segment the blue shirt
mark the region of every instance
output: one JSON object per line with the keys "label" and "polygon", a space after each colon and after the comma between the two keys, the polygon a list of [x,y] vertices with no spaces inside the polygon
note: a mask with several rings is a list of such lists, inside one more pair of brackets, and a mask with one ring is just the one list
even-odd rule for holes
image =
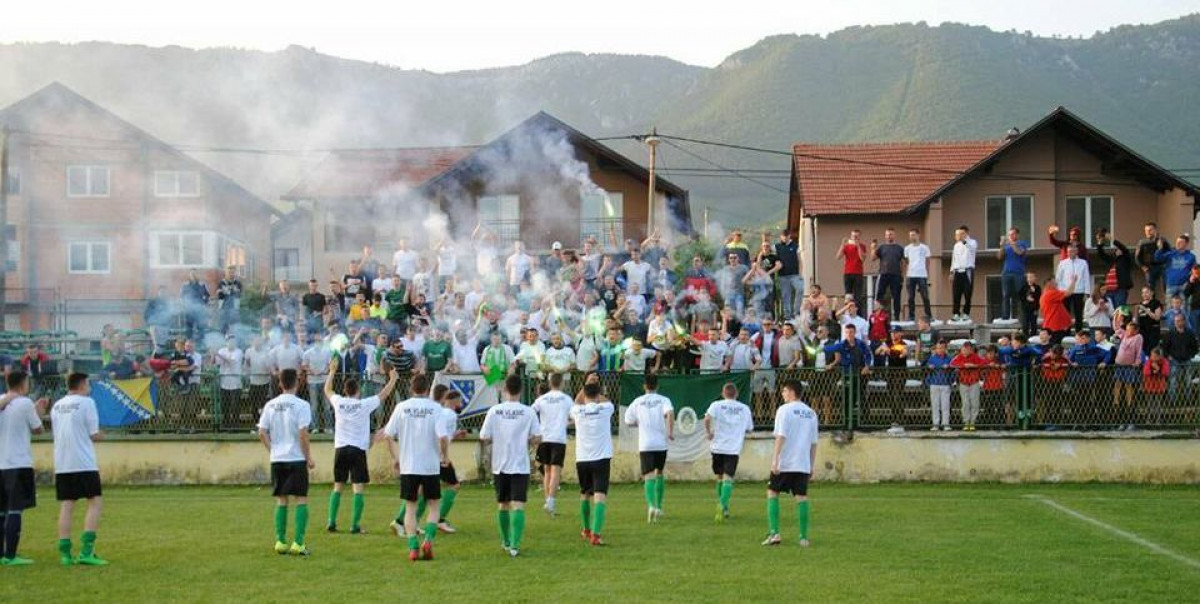
{"label": "blue shirt", "polygon": [[[1026,259],[1024,255],[1020,255],[1016,253],[1011,243],[1005,241],[1004,249],[1003,274],[1017,274],[1024,275],[1026,271]],[[1018,240],[1017,245],[1026,250],[1030,249],[1028,241]]]}
{"label": "blue shirt", "polygon": [[949,355],[944,355],[932,354],[926,362],[926,366],[930,369],[926,379],[926,383],[931,386],[949,386],[953,381],[953,373],[950,369],[951,359]]}
{"label": "blue shirt", "polygon": [[1031,346],[1027,345],[1020,348],[1010,347],[1000,347],[999,353],[1008,357],[1008,364],[1017,367],[1023,367],[1027,368],[1033,366],[1041,356],[1041,351]]}
{"label": "blue shirt", "polygon": [[825,347],[825,351],[829,353],[841,353],[840,365],[843,369],[854,368],[859,368],[871,365],[873,361],[873,357],[869,346],[860,338],[856,338],[856,345],[852,348],[847,340],[841,340],[834,344]]}
{"label": "blue shirt", "polygon": [[1092,342],[1086,345],[1078,344],[1072,347],[1067,353],[1067,357],[1070,362],[1082,366],[1095,366],[1105,362],[1107,358],[1107,352]]}
{"label": "blue shirt", "polygon": [[1185,285],[1189,279],[1191,269],[1196,263],[1196,258],[1192,251],[1188,250],[1180,251],[1175,249],[1159,250],[1155,255],[1155,259],[1165,265],[1164,275],[1167,286],[1178,287]]}

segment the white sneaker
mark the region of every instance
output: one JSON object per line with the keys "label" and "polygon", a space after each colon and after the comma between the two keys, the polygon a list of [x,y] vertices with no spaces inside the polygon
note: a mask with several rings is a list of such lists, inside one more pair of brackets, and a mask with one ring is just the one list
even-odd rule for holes
{"label": "white sneaker", "polygon": [[804,548],[808,548],[810,545],[810,543],[808,539],[800,539],[799,543],[800,547]]}
{"label": "white sneaker", "polygon": [[447,522],[442,522],[438,523],[437,528],[442,532],[448,534],[453,534],[457,532],[455,528]]}
{"label": "white sneaker", "polygon": [[390,523],[389,527],[394,534],[399,538],[403,538],[406,536],[404,526],[400,524],[394,520]]}
{"label": "white sneaker", "polygon": [[937,432],[939,429],[940,428],[936,425],[935,425],[929,430],[932,432]]}
{"label": "white sneaker", "polygon": [[779,534],[770,534],[762,543],[761,545],[766,546],[774,546],[779,545],[783,542]]}
{"label": "white sneaker", "polygon": [[515,548],[509,548],[508,551],[510,557],[515,558],[519,556],[519,550]]}
{"label": "white sneaker", "polygon": [[943,425],[945,426],[942,426],[942,431],[949,432],[947,431],[951,431],[951,427],[947,425]]}
{"label": "white sneaker", "polygon": [[656,521],[661,519],[664,515],[664,511],[660,508],[655,508],[655,519]]}
{"label": "white sneaker", "polygon": [[656,520],[655,509],[653,508],[647,508],[647,523],[652,523]]}

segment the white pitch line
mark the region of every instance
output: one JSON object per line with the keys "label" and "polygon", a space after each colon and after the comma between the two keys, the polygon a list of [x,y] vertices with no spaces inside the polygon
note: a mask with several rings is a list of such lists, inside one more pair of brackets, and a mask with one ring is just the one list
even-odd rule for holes
{"label": "white pitch line", "polygon": [[1174,551],[1145,539],[1138,535],[1111,525],[1067,507],[1054,501],[1039,495],[1029,495],[1026,497],[1040,502],[1052,508],[1079,520],[1093,525],[1152,551],[1170,558],[1196,569],[1200,569],[1200,561]]}

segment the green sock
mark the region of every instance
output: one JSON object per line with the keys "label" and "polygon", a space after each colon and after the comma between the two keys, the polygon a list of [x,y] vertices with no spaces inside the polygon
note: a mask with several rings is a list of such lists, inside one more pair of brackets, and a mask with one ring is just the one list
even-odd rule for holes
{"label": "green sock", "polygon": [[282,542],[286,543],[286,535],[288,508],[286,505],[278,505],[275,509],[275,515],[274,519],[275,523],[275,532],[277,542]]}
{"label": "green sock", "polygon": [[717,497],[719,501],[722,498],[723,484],[724,483],[723,479],[718,479],[715,486],[716,488],[715,492]]}
{"label": "green sock", "polygon": [[524,509],[517,509],[512,511],[512,537],[511,546],[515,549],[519,549],[521,544],[523,533],[525,526],[525,513]]}
{"label": "green sock", "polygon": [[510,534],[510,514],[509,510],[498,510],[497,515],[497,519],[498,525],[502,539],[502,544],[508,547],[511,543]]}
{"label": "green sock", "polygon": [[811,505],[809,500],[804,500],[797,503],[797,510],[800,535],[800,539],[808,539],[809,530]]}
{"label": "green sock", "polygon": [[72,556],[72,543],[70,539],[58,539],[58,549],[61,556],[69,558]]}
{"label": "green sock", "polygon": [[580,499],[580,512],[582,528],[586,530],[591,530],[590,515],[590,501],[586,499]]}
{"label": "green sock", "polygon": [[602,534],[605,522],[606,502],[598,502],[595,506],[595,512],[593,522],[593,533],[598,535]]}
{"label": "green sock", "polygon": [[445,522],[454,504],[457,494],[457,490],[453,489],[448,489],[443,491],[442,498],[440,502],[439,513],[439,522]]}
{"label": "green sock", "polygon": [[779,534],[780,505],[777,497],[769,497],[767,500],[767,505],[768,527],[770,536]]}
{"label": "green sock", "polygon": [[97,536],[95,531],[83,531],[81,539],[81,551],[80,556],[85,558],[93,556],[96,538]]}
{"label": "green sock", "polygon": [[328,525],[331,526],[336,526],[337,520],[338,510],[340,506],[341,496],[341,492],[336,490],[331,492],[329,500]]}
{"label": "green sock", "polygon": [[727,480],[723,482],[720,495],[720,500],[723,510],[729,510],[734,484],[732,480]]}
{"label": "green sock", "polygon": [[656,487],[657,479],[653,477],[644,479],[644,494],[648,508],[655,508],[657,499],[656,496]]}
{"label": "green sock", "polygon": [[402,502],[396,517],[395,519],[395,523],[402,526],[405,522],[406,508],[406,502]]}
{"label": "green sock", "polygon": [[656,478],[655,499],[656,503],[655,507],[661,510],[663,507],[663,502],[665,487],[665,475],[660,475]]}
{"label": "green sock", "polygon": [[419,547],[419,537],[415,534],[407,538],[410,551],[416,551]]}
{"label": "green sock", "polygon": [[421,495],[418,500],[417,505],[417,510],[416,514],[418,526],[422,523],[426,517],[427,507],[427,503],[424,495]]}
{"label": "green sock", "polygon": [[308,506],[306,503],[296,505],[295,526],[295,544],[304,545],[305,541],[305,537],[308,521]]}
{"label": "green sock", "polygon": [[430,522],[425,524],[425,540],[430,543],[432,543],[437,533],[437,523]]}
{"label": "green sock", "polygon": [[354,493],[353,497],[352,518],[352,528],[356,529],[361,527],[361,520],[365,506],[365,493]]}

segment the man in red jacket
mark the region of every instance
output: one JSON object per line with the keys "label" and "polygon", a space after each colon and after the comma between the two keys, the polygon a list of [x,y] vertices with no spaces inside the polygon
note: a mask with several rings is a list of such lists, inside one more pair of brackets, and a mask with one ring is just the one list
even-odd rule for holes
{"label": "man in red jacket", "polygon": [[1075,288],[1077,276],[1073,274],[1065,289],[1060,289],[1054,277],[1046,280],[1040,300],[1040,308],[1043,328],[1051,333],[1050,342],[1042,342],[1041,344],[1044,348],[1058,344],[1068,334],[1073,323],[1073,319],[1063,303]]}

